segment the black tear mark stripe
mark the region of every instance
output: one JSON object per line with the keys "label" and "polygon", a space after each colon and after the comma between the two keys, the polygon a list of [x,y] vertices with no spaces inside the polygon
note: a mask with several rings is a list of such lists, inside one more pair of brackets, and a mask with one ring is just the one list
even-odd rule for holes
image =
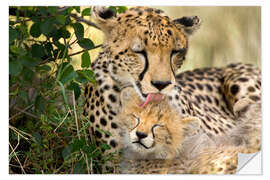
{"label": "black tear mark stripe", "polygon": [[141,73],[140,72],[139,79],[141,82],[143,78],[149,67],[149,64],[146,51],[142,50],[144,51],[139,52],[144,56],[145,60],[145,64],[144,69]]}

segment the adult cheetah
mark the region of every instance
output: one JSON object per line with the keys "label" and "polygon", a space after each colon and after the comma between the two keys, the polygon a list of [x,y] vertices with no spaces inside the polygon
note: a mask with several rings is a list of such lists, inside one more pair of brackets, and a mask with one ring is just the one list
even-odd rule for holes
{"label": "adult cheetah", "polygon": [[[86,101],[83,114],[90,120],[90,131],[96,137],[97,141],[106,143],[113,147],[107,152],[111,152],[122,148],[119,144],[120,135],[119,126],[117,123],[117,115],[120,111],[122,106],[119,97],[121,91],[127,87],[133,87],[142,100],[142,106],[147,106],[148,102],[161,100],[164,96],[168,96],[170,105],[179,112],[182,116],[193,116],[198,117],[201,121],[201,128],[211,139],[218,140],[220,136],[226,135],[230,136],[229,131],[237,125],[239,118],[249,114],[249,104],[260,104],[261,96],[261,77],[260,70],[252,65],[238,64],[232,64],[222,68],[206,68],[183,72],[179,74],[175,73],[181,66],[184,60],[188,50],[188,38],[192,34],[200,27],[200,20],[197,16],[191,17],[184,17],[173,20],[164,14],[161,10],[144,7],[140,7],[132,8],[122,14],[116,15],[110,9],[103,7],[93,7],[92,12],[97,24],[105,35],[103,50],[92,64],[92,68],[95,74],[97,85],[89,84],[85,87],[85,93]],[[256,137],[251,142],[247,142],[250,146],[255,147],[255,151],[260,149],[260,137]],[[95,130],[98,128],[109,131],[111,135]],[[260,126],[255,129],[259,131]],[[257,116],[261,113],[257,111]]]}

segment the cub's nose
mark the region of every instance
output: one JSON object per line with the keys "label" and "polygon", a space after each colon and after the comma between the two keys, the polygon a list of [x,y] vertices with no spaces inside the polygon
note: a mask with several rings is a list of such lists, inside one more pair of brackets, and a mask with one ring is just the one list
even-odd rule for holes
{"label": "cub's nose", "polygon": [[147,137],[147,134],[139,131],[136,131],[136,134],[139,139],[142,139]]}
{"label": "cub's nose", "polygon": [[160,91],[166,87],[170,84],[171,84],[171,81],[151,81],[151,84]]}

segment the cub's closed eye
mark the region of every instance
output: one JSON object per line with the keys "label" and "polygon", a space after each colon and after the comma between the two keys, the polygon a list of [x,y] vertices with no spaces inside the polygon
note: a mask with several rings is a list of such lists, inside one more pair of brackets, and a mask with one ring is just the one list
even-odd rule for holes
{"label": "cub's closed eye", "polygon": [[154,125],[153,125],[151,129],[153,136],[154,138],[155,136],[154,129],[158,127],[164,127],[164,125],[160,124],[156,124]]}
{"label": "cub's closed eye", "polygon": [[133,114],[132,115],[136,120],[136,124],[134,128],[132,129],[135,129],[140,123],[140,118]]}

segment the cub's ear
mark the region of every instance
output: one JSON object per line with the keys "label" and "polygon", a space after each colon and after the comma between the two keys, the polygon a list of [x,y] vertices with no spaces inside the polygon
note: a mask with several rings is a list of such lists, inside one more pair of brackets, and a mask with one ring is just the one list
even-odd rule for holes
{"label": "cub's ear", "polygon": [[200,28],[201,22],[200,18],[197,16],[193,16],[189,17],[185,16],[184,17],[177,19],[173,20],[173,21],[179,30],[184,32],[186,35],[190,35],[198,29]]}
{"label": "cub's ear", "polygon": [[184,134],[184,136],[191,136],[195,134],[196,134],[196,133],[200,128],[201,122],[199,118],[191,116],[192,117],[187,117],[183,119],[180,120],[185,123]]}
{"label": "cub's ear", "polygon": [[92,17],[95,21],[98,27],[105,33],[110,33],[110,32],[114,26],[115,26],[117,22],[115,16],[116,18],[116,16],[115,12],[110,9],[103,6],[93,6],[92,9]]}

